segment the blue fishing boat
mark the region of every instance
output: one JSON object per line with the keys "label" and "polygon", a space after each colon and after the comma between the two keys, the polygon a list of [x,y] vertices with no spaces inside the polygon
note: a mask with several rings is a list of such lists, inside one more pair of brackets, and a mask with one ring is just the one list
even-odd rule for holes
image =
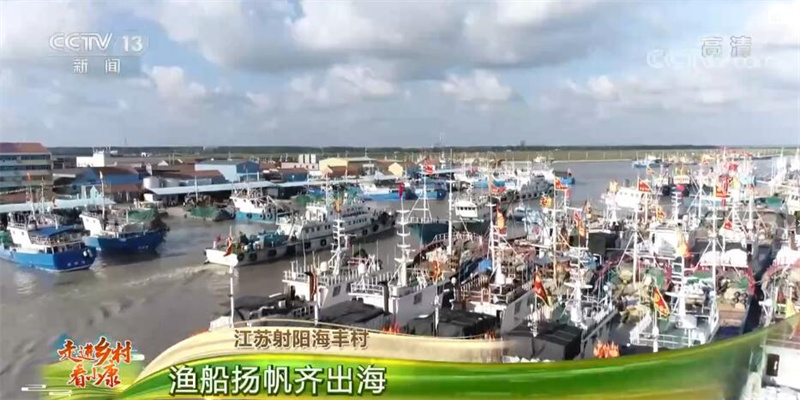
{"label": "blue fishing boat", "polygon": [[91,213],[87,212],[80,215],[84,226],[90,233],[85,239],[86,244],[106,254],[116,253],[121,254],[131,254],[153,252],[164,241],[167,229],[158,218],[144,221],[132,221],[128,218],[122,218],[113,215],[109,218],[105,212],[99,213]]}
{"label": "blue fishing boat", "polygon": [[3,242],[0,248],[0,258],[20,266],[40,269],[57,272],[64,272],[88,269],[93,263],[96,257],[96,252],[82,243],[83,231],[73,226],[60,226],[55,218],[49,219],[45,216],[33,214],[18,218],[13,214],[9,216],[8,232],[11,240]]}
{"label": "blue fishing boat", "polygon": [[359,198],[365,201],[399,201],[402,195],[403,200],[414,200],[418,198],[417,194],[412,188],[408,187],[401,183],[396,187],[380,187],[371,182],[359,184]]}
{"label": "blue fishing boat", "polygon": [[662,159],[652,155],[648,155],[643,159],[639,159],[632,161],[632,168],[652,168],[661,167],[663,163]]}
{"label": "blue fishing boat", "polygon": [[[429,180],[426,176],[421,180],[422,186],[420,193],[422,194],[409,212],[413,215],[407,220],[407,224],[414,233],[419,237],[421,244],[425,245],[431,243],[437,236],[448,233],[450,224],[449,219],[439,219],[433,217],[428,204],[428,200],[441,200],[445,198],[449,199],[448,190],[442,187],[441,183],[435,183],[435,190],[429,190],[427,184]],[[448,210],[451,211],[452,204],[448,201]],[[421,199],[421,207],[418,206]]]}

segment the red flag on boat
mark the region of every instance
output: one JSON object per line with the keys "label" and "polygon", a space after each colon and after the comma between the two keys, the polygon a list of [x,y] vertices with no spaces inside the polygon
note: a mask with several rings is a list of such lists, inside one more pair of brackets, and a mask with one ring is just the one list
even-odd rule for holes
{"label": "red flag on boat", "polygon": [[577,224],[577,228],[579,237],[581,237],[585,238],[587,235],[587,231],[583,221],[581,220],[579,220]]}
{"label": "red flag on boat", "polygon": [[405,190],[405,185],[402,181],[398,183],[398,188],[399,198],[402,199],[403,199],[404,194]]}
{"label": "red flag on boat", "polygon": [[721,179],[720,177],[720,182],[716,185],[715,196],[718,198],[725,198],[728,196],[728,192],[729,180],[727,177],[722,177]]}
{"label": "red flag on boat", "polygon": [[547,306],[551,306],[549,294],[547,292],[546,288],[545,288],[540,274],[537,272],[534,277],[533,289],[536,296],[544,302]]}
{"label": "red flag on boat", "polygon": [[732,230],[733,228],[732,223],[730,220],[726,219],[723,224],[722,227],[723,229],[728,230]]}
{"label": "red flag on boat", "polygon": [[426,174],[431,174],[435,171],[434,170],[433,166],[427,163],[426,162],[424,169]]}
{"label": "red flag on boat", "polygon": [[639,180],[638,183],[638,188],[639,192],[642,192],[649,193],[652,191],[650,185],[647,181],[643,180]]}
{"label": "red flag on boat", "polygon": [[497,207],[496,212],[496,220],[498,231],[501,233],[505,233],[506,227],[505,217],[504,216],[499,207]]}
{"label": "red flag on boat", "polygon": [[667,317],[670,312],[669,308],[665,300],[657,287],[654,287],[653,298],[653,302],[655,310],[663,317]]}

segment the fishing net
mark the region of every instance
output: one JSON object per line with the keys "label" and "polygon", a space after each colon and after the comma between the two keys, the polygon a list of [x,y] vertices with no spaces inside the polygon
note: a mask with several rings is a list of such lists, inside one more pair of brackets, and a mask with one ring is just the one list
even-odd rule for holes
{"label": "fishing net", "polygon": [[127,217],[132,220],[137,221],[144,221],[149,220],[155,218],[158,214],[156,210],[152,209],[136,209],[128,212]]}
{"label": "fishing net", "polygon": [[324,196],[317,194],[302,194],[295,197],[294,201],[298,206],[303,207],[309,204],[320,200]]}
{"label": "fishing net", "polygon": [[4,246],[9,245],[13,242],[9,233],[5,231],[0,231],[0,244]]}
{"label": "fishing net", "polygon": [[217,217],[219,213],[219,208],[212,206],[199,206],[194,208],[190,211],[190,215],[194,217],[200,218],[204,218],[213,219]]}

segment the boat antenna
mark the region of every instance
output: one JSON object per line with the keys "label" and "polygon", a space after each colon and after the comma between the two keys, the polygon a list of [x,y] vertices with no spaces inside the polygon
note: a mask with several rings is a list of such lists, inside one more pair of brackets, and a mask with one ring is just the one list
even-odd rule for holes
{"label": "boat antenna", "polygon": [[103,219],[105,219],[106,215],[105,204],[104,180],[104,176],[102,170],[101,170],[99,174],[101,186],[101,211]]}
{"label": "boat antenna", "polygon": [[453,244],[453,238],[452,203],[452,191],[453,193],[452,186],[453,180],[451,179],[447,181],[449,186],[448,195],[448,245],[447,250],[448,256],[452,256],[453,248],[452,250]]}

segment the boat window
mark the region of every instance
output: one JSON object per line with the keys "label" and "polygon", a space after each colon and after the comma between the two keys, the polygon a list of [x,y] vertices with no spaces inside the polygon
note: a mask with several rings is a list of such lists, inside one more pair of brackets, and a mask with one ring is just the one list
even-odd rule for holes
{"label": "boat window", "polygon": [[767,357],[766,370],[765,372],[767,376],[774,377],[778,377],[779,370],[780,356],[776,354],[768,354]]}
{"label": "boat window", "polygon": [[421,303],[422,299],[422,293],[419,293],[414,296],[413,304],[416,304],[414,305]]}
{"label": "boat window", "polygon": [[517,302],[515,306],[515,314],[518,314],[520,312],[522,304],[521,300],[520,302]]}
{"label": "boat window", "polygon": [[336,297],[340,294],[341,288],[341,286],[336,286],[333,291],[332,297]]}

